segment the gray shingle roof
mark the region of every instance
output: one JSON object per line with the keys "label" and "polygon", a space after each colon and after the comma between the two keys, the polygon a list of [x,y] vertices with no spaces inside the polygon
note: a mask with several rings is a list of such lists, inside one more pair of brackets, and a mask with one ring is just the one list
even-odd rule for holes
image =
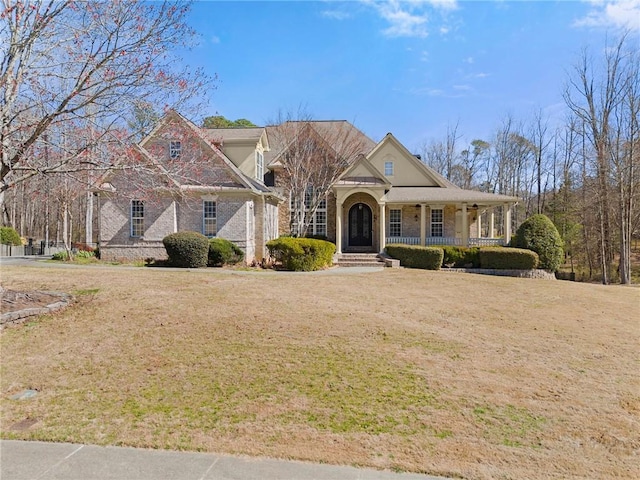
{"label": "gray shingle roof", "polygon": [[253,127],[249,128],[201,128],[201,132],[209,141],[216,142],[222,141],[247,140],[247,141],[252,140],[258,141],[265,130],[263,127]]}

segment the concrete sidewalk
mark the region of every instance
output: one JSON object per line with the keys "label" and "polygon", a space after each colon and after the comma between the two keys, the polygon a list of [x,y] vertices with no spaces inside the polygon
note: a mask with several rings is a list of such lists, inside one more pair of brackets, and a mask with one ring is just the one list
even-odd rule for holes
{"label": "concrete sidewalk", "polygon": [[115,447],[103,447],[64,443],[53,443],[0,440],[0,480],[34,480],[38,479],[83,480],[261,480],[445,480],[440,477],[415,474],[407,474],[350,467],[277,460],[227,456],[204,453],[195,453]]}

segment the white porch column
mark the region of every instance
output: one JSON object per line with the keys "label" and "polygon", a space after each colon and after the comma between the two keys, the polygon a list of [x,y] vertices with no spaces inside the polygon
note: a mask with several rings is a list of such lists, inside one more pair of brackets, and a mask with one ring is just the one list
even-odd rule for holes
{"label": "white porch column", "polygon": [[342,253],[341,249],[342,245],[342,215],[343,205],[341,199],[337,199],[336,202],[336,253],[340,255]]}
{"label": "white porch column", "polygon": [[503,205],[503,221],[504,241],[504,245],[508,245],[511,239],[511,205],[507,203]]}
{"label": "white porch column", "polygon": [[479,206],[477,210],[476,210],[476,222],[477,232],[476,234],[477,238],[482,238],[482,215]]}
{"label": "white porch column", "polygon": [[495,223],[494,208],[492,207],[489,211],[489,219],[488,234],[488,238],[494,238],[495,236]]}
{"label": "white porch column", "polygon": [[462,203],[462,246],[467,247],[469,246],[469,231],[468,218],[467,203]]}
{"label": "white porch column", "polygon": [[385,204],[380,202],[379,207],[379,227],[380,245],[379,250],[381,254],[386,246],[386,227],[385,208]]}
{"label": "white porch column", "polygon": [[420,245],[424,246],[426,243],[426,205],[421,203],[420,208]]}

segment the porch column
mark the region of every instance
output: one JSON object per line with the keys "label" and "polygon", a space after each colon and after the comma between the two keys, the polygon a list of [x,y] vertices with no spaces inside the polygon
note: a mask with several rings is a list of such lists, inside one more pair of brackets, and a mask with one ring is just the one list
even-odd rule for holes
{"label": "porch column", "polygon": [[386,246],[386,235],[385,237],[386,230],[385,207],[385,203],[379,203],[379,227],[380,245],[379,250],[381,254]]}
{"label": "porch column", "polygon": [[338,199],[336,201],[336,252],[338,255],[342,254],[341,248],[342,246],[342,213],[343,207],[342,200]]}
{"label": "porch column", "polygon": [[489,217],[488,234],[488,238],[494,238],[495,236],[495,222],[494,209],[492,206],[489,211]]}
{"label": "porch column", "polygon": [[476,233],[477,238],[482,238],[482,212],[481,214],[479,206],[476,212],[476,219],[477,235]]}
{"label": "porch column", "polygon": [[504,241],[504,245],[508,245],[511,239],[511,205],[507,203],[503,205],[503,221]]}
{"label": "porch column", "polygon": [[420,208],[420,245],[425,246],[426,242],[426,205],[421,203]]}
{"label": "porch column", "polygon": [[467,247],[469,246],[469,231],[468,218],[467,203],[462,203],[462,246]]}

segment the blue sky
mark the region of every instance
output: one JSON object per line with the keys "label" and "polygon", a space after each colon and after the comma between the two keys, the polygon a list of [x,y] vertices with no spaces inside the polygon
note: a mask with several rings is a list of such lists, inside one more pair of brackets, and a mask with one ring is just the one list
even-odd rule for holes
{"label": "blue sky", "polygon": [[261,125],[276,117],[279,111],[296,113],[302,104],[315,119],[348,119],[377,142],[389,131],[416,154],[423,142],[444,137],[448,126],[459,122],[458,130],[465,143],[477,138],[488,139],[508,113],[518,120],[530,119],[535,110],[542,109],[553,123],[563,120],[562,90],[569,71],[586,45],[596,53],[603,51],[607,35],[613,39],[622,28],[632,28],[635,42],[640,32],[640,0],[604,1],[483,1],[415,0],[410,2],[394,1],[197,1],[193,6],[189,22],[199,35],[199,44],[183,57],[191,67],[203,67],[208,74],[218,74],[217,88],[210,95],[211,112],[231,119],[246,118]]}

